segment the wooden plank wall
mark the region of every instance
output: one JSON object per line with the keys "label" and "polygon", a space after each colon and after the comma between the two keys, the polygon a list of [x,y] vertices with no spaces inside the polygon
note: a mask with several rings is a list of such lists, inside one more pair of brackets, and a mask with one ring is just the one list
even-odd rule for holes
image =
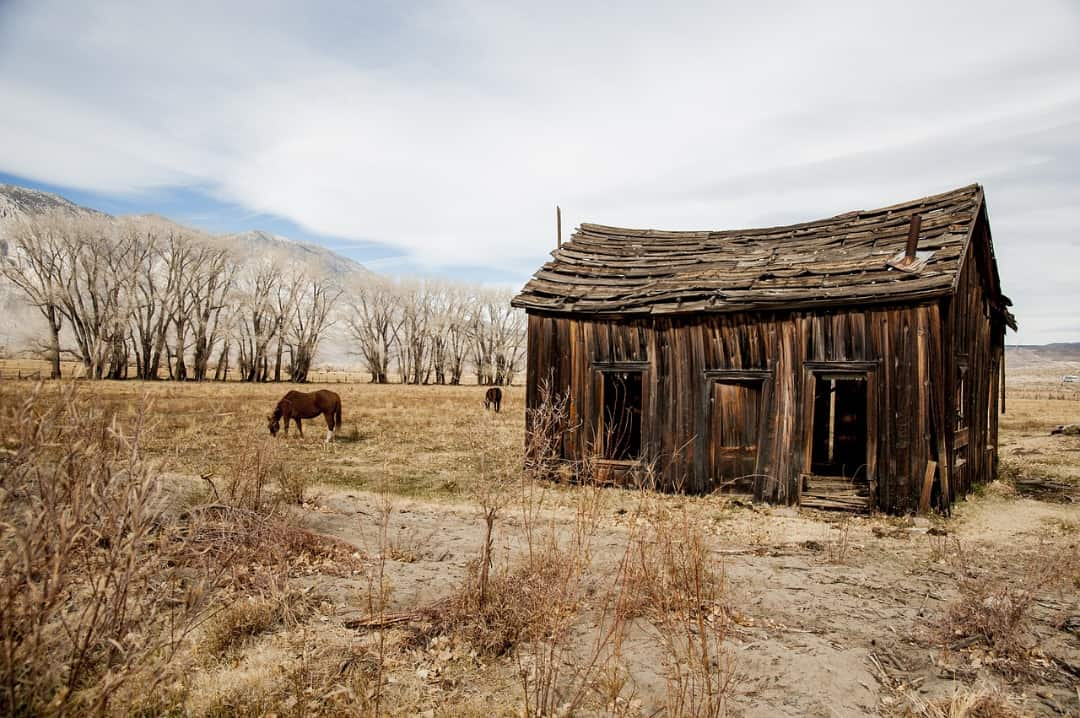
{"label": "wooden plank wall", "polygon": [[877,425],[869,441],[876,465],[877,507],[899,513],[916,509],[927,462],[937,458],[933,413],[941,403],[942,322],[938,304],[843,311],[708,315],[619,321],[545,316],[530,312],[527,404],[534,408],[539,398],[537,381],[545,375],[571,394],[571,415],[564,442],[564,457],[580,458],[596,434],[601,398],[595,367],[607,364],[638,366],[646,371],[643,416],[643,450],[662,472],[667,485],[695,492],[712,490],[718,450],[709,444],[709,371],[768,370],[771,377],[763,382],[755,492],[759,499],[790,504],[798,499],[798,477],[807,467],[811,428],[804,416],[807,387],[807,362],[873,362],[875,396],[869,397]]}
{"label": "wooden plank wall", "polygon": [[[987,482],[996,478],[998,413],[1003,361],[1005,323],[992,310],[988,299],[986,269],[989,265],[989,233],[985,215],[981,215],[975,227],[953,297],[947,303],[945,314],[945,333],[949,351],[945,351],[946,398],[946,442],[952,479],[948,499],[953,500],[968,493],[974,484]],[[963,413],[967,417],[966,428],[957,430],[957,395],[960,390],[960,372],[963,365],[967,366],[966,388],[961,399]]]}

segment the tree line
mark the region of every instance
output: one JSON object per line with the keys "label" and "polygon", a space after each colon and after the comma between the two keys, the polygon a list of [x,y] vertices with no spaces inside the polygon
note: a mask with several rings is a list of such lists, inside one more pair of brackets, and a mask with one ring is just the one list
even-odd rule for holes
{"label": "tree line", "polygon": [[480,384],[511,384],[524,358],[525,316],[510,307],[508,292],[427,279],[337,278],[291,267],[279,258],[263,257],[243,262],[204,234],[155,217],[112,218],[102,215],[51,213],[15,221],[6,228],[8,256],[0,258],[1,271],[44,318],[47,332],[34,349],[50,361],[52,378],[60,378],[62,356],[81,361],[86,377],[116,379],[229,380],[306,382],[328,329],[340,323],[352,348],[375,382],[458,384],[471,371]]}

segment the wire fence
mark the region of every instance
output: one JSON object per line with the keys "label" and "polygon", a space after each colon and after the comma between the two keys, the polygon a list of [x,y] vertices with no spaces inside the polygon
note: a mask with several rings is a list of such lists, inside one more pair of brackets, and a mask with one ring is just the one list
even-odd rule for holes
{"label": "wire fence", "polygon": [[[48,361],[31,359],[0,359],[0,381],[35,381],[50,378],[51,369]],[[308,375],[308,384],[351,384],[370,383],[371,375],[368,371],[326,368],[311,370]],[[79,362],[61,361],[61,373],[64,378],[73,379],[85,378],[85,367]],[[240,373],[234,370],[229,372],[227,382],[238,383],[242,381]],[[477,385],[476,376],[462,376],[462,385]],[[159,379],[165,380],[169,379],[167,370],[159,371]],[[129,368],[129,373],[132,380],[136,375],[136,367],[132,364]],[[399,377],[394,375],[390,377],[391,383],[399,383]],[[208,371],[212,377],[215,367],[211,366]],[[286,378],[281,383],[288,383]]]}

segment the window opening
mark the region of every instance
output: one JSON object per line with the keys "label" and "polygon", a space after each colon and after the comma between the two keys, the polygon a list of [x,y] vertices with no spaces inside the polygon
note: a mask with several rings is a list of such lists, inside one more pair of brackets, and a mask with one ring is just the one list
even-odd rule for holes
{"label": "window opening", "polygon": [[641,454],[642,380],[642,372],[638,371],[603,371],[603,389],[602,436],[603,458],[611,460],[637,460]]}

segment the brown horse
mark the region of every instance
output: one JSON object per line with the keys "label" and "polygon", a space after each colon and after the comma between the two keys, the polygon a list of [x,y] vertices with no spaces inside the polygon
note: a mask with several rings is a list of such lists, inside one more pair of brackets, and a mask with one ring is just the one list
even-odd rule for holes
{"label": "brown horse", "polygon": [[495,412],[499,413],[501,405],[502,395],[502,390],[497,387],[490,387],[485,394],[484,404],[485,410],[493,407]]}
{"label": "brown horse", "polygon": [[268,415],[268,425],[271,435],[276,436],[280,427],[279,420],[284,419],[284,434],[288,435],[290,421],[295,420],[298,432],[303,436],[301,419],[310,419],[322,414],[325,418],[328,428],[325,441],[331,442],[335,428],[341,426],[342,419],[340,395],[328,390],[319,390],[309,393],[290,391],[279,401],[274,411]]}

